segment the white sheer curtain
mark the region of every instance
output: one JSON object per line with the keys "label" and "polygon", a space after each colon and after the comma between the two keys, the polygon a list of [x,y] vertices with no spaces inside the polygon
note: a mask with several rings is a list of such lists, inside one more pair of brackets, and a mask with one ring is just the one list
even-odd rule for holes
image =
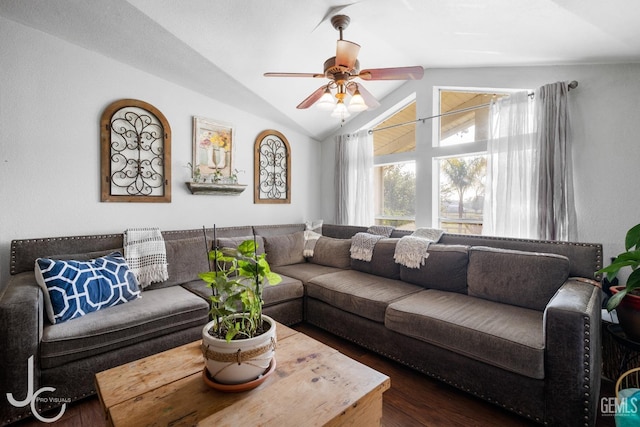
{"label": "white sheer curtain", "polygon": [[514,237],[537,238],[537,212],[535,186],[537,171],[537,154],[533,124],[533,115],[534,109],[532,101],[526,92],[519,92],[491,103],[490,110],[489,136],[483,224],[483,234]]}
{"label": "white sheer curtain", "polygon": [[568,97],[569,87],[567,82],[558,82],[542,86],[535,92],[536,106],[535,115],[536,119],[537,143],[540,151],[539,162],[539,175],[537,197],[539,238],[544,239],[570,241],[577,241],[577,232],[576,215],[573,191],[573,181],[571,149],[570,117],[568,103]]}
{"label": "white sheer curtain", "polygon": [[569,241],[577,239],[576,214],[574,207],[568,99],[569,86],[565,81],[542,86],[535,93],[533,102],[524,91],[491,103],[490,111],[490,134],[488,146],[487,176],[485,186],[485,196],[483,234],[516,237]]}
{"label": "white sheer curtain", "polygon": [[372,137],[364,130],[353,134],[345,134],[336,136],[336,172],[335,177],[336,199],[336,224],[343,224],[369,226],[373,224],[373,146]]}

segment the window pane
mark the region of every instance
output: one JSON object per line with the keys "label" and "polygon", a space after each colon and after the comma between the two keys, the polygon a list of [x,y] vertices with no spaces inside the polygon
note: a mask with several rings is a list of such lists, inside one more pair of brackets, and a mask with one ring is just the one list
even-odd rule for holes
{"label": "window pane", "polygon": [[397,228],[406,229],[415,229],[415,190],[416,186],[415,163],[413,161],[374,167],[374,174],[377,192],[375,196],[376,216],[376,224],[383,225],[392,225]]}
{"label": "window pane", "polygon": [[451,233],[474,234],[481,234],[482,228],[484,193],[484,186],[486,171],[486,155],[473,155],[442,159],[438,160],[439,180],[439,221],[440,227]]}
{"label": "window pane", "polygon": [[[489,107],[488,106],[443,116],[440,119],[440,134],[439,146],[446,146],[484,140],[488,140],[488,121]],[[474,92],[440,90],[440,113],[444,114],[455,111],[462,110],[490,103],[492,98],[498,98],[507,95],[501,94]]]}
{"label": "window pane", "polygon": [[388,129],[376,131],[374,130],[402,123],[410,122],[416,120],[416,107],[414,101],[372,129],[376,132],[373,133],[374,156],[378,156],[399,153],[415,151],[415,123],[395,127]]}

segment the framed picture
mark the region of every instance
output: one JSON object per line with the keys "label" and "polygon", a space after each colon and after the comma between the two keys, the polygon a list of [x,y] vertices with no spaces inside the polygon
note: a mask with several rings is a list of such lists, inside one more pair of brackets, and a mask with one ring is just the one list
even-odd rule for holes
{"label": "framed picture", "polygon": [[193,172],[192,176],[194,182],[204,182],[221,183],[226,182],[231,179],[233,169],[232,164],[233,142],[233,128],[230,124],[200,117],[194,116],[193,121],[193,147],[192,162]]}

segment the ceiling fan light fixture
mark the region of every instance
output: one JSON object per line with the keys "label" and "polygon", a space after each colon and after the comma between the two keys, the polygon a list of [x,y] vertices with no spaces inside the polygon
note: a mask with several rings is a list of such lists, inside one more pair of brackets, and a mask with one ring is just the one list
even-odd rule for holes
{"label": "ceiling fan light fixture", "polygon": [[347,109],[351,112],[358,112],[363,111],[369,109],[358,89],[356,89],[352,96]]}
{"label": "ceiling fan light fixture", "polygon": [[350,116],[350,114],[342,99],[339,99],[335,106],[335,107],[332,113],[331,112],[331,117],[335,118],[339,118],[343,120],[348,117]]}
{"label": "ceiling fan light fixture", "polygon": [[327,86],[323,94],[315,105],[321,110],[330,111],[334,109],[336,105],[335,99]]}

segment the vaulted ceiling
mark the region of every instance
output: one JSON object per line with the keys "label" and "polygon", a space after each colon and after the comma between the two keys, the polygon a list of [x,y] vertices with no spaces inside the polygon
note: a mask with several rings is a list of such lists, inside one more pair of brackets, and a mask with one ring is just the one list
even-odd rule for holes
{"label": "vaulted ceiling", "polygon": [[[0,15],[128,64],[241,109],[267,118],[320,140],[337,130],[339,123],[326,112],[315,109],[299,110],[295,107],[323,83],[324,79],[302,78],[265,78],[264,72],[295,72],[322,73],[324,60],[334,55],[338,34],[328,20],[336,13],[350,15],[351,22],[343,37],[361,45],[359,59],[362,69],[418,65],[425,68],[640,62],[640,3],[636,0],[440,0],[241,0],[0,0]],[[363,84],[379,100],[403,83],[395,81],[368,81]]]}

